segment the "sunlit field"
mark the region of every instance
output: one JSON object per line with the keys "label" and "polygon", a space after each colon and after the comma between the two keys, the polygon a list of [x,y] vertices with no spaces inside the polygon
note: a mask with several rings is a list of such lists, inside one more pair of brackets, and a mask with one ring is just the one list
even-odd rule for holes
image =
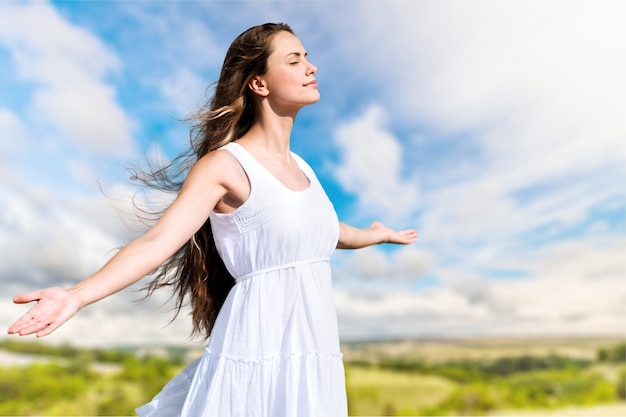
{"label": "sunlit field", "polygon": [[344,349],[347,367],[348,392],[351,415],[545,415],[626,415],[626,404],[624,400],[624,343],[614,339],[485,339],[417,342],[413,341],[349,345]]}
{"label": "sunlit field", "polygon": [[427,376],[375,368],[368,368],[348,366],[346,372],[348,391],[350,402],[350,414],[355,416],[388,415],[415,415],[417,409],[432,408],[442,402],[455,391],[456,385],[450,380],[434,376]]}
{"label": "sunlit field", "polygon": [[[626,416],[625,389],[626,368],[624,341],[617,339],[501,339],[434,341],[409,341],[343,344],[350,416],[502,415],[515,416]],[[8,339],[0,342],[0,415],[9,416],[43,415],[47,416],[108,415],[134,415],[134,408],[150,399],[174,375],[200,353],[185,348],[117,349],[93,350]]]}

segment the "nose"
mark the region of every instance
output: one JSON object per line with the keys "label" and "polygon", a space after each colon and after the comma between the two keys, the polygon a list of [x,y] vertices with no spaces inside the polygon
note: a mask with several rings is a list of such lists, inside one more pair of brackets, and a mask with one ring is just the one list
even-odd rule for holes
{"label": "nose", "polygon": [[311,75],[316,73],[317,71],[317,67],[311,63],[309,62],[308,61],[307,71],[307,75]]}

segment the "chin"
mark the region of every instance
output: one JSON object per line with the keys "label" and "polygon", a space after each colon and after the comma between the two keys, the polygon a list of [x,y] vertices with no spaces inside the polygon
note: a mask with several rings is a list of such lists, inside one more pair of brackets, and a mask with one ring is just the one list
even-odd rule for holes
{"label": "chin", "polygon": [[291,103],[287,104],[287,107],[298,110],[302,108],[316,103],[320,101],[320,96],[321,95],[318,94],[314,95],[310,95],[307,97],[302,97],[298,100],[296,101],[292,101]]}
{"label": "chin", "polygon": [[312,97],[310,102],[306,104],[312,104],[316,103],[320,101],[321,97],[318,91],[317,94],[314,95],[314,97]]}

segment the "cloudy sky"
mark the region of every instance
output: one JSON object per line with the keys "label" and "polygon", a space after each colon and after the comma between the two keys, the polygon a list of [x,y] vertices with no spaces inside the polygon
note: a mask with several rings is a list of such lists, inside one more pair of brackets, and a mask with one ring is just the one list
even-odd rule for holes
{"label": "cloudy sky", "polygon": [[[130,198],[136,191],[125,168],[148,157],[170,159],[187,146],[189,125],[179,122],[205,100],[205,88],[216,80],[228,44],[244,29],[270,20],[291,24],[316,66],[322,101],[300,112],[291,146],[314,167],[343,221],[365,228],[376,219],[398,228],[416,227],[421,237],[412,247],[376,247],[353,252],[338,251],[332,260],[342,340],[400,337],[439,337],[491,335],[622,334],[626,328],[626,31],[623,21],[625,1],[442,1],[258,2],[0,2],[0,326],[5,328],[26,309],[10,303],[14,294],[54,285],[68,286],[88,276],[141,229],[133,217]],[[188,343],[189,322],[183,315],[170,326],[164,294],[145,304],[133,303],[140,295],[134,287],[87,308],[47,340],[92,345],[143,343]]]}

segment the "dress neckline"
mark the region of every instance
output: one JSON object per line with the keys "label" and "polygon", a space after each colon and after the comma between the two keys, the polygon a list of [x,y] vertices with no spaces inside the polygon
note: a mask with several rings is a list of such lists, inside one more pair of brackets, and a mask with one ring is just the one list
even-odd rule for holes
{"label": "dress neckline", "polygon": [[312,183],[310,176],[306,174],[298,158],[294,156],[295,154],[291,152],[292,157],[293,157],[302,173],[308,181],[308,186],[301,190],[295,190],[291,188],[286,185],[281,181],[259,161],[244,147],[235,141],[232,142],[232,144],[236,146],[246,154],[246,155],[275,181],[285,189],[293,193],[303,193],[311,189]]}

